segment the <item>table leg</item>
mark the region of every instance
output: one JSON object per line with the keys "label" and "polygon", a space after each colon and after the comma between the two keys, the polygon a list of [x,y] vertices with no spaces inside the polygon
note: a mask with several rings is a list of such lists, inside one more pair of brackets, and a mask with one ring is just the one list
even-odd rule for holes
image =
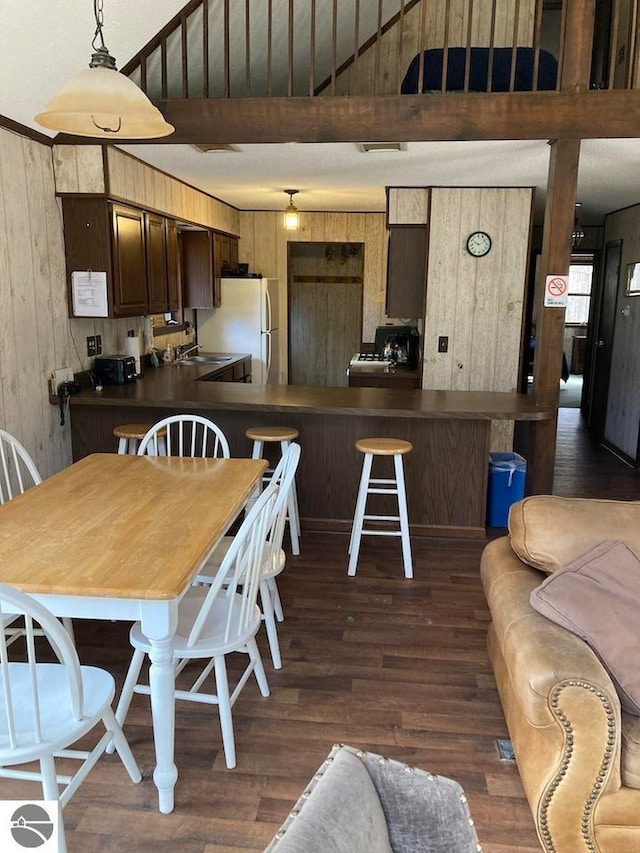
{"label": "table leg", "polygon": [[142,629],[150,641],[151,648],[149,654],[151,666],[149,672],[150,696],[156,759],[156,765],[153,775],[154,782],[158,790],[159,806],[160,813],[170,813],[174,807],[174,788],[179,775],[174,760],[175,703],[175,677],[173,663],[172,641],[177,621],[177,602],[172,602],[169,608],[161,614],[157,612],[143,614]]}
{"label": "table leg", "polygon": [[174,807],[174,787],[177,781],[178,773],[174,760],[175,705],[174,694],[175,680],[171,639],[161,641],[155,640],[151,642],[150,660],[151,664],[149,672],[151,707],[156,758],[156,765],[153,775],[154,782],[158,790],[160,813],[170,813]]}

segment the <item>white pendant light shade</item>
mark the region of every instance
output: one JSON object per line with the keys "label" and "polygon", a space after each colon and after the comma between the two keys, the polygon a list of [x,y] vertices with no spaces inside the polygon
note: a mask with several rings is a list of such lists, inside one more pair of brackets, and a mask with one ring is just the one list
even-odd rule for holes
{"label": "white pendant light shade", "polygon": [[101,67],[88,67],[69,80],[49,102],[43,112],[35,116],[35,121],[51,130],[83,136],[110,138],[127,138],[146,139],[167,136],[175,130],[133,81],[114,69]]}

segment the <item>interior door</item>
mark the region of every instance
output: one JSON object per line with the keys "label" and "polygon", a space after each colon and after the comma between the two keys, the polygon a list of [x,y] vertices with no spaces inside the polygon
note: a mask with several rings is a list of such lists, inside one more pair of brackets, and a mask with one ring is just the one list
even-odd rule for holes
{"label": "interior door", "polygon": [[591,349],[589,385],[587,397],[587,409],[586,414],[589,434],[594,440],[601,441],[604,436],[609,388],[614,331],[622,245],[622,240],[607,242],[605,247],[602,282],[595,309],[596,313],[593,324],[594,340]]}
{"label": "interior door", "polygon": [[295,385],[340,387],[348,385],[346,371],[351,358],[360,348],[362,329],[363,271],[364,257],[362,244],[289,243],[289,309],[288,313],[289,365],[288,371],[289,383]]}

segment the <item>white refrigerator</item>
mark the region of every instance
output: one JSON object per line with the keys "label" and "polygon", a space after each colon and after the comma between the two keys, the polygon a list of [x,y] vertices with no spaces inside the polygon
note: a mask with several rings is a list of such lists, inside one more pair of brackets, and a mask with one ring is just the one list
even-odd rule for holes
{"label": "white refrigerator", "polygon": [[251,382],[257,384],[279,384],[279,284],[277,279],[261,278],[234,278],[221,278],[221,304],[219,308],[197,311],[197,337],[201,350],[205,352],[247,353],[252,355]]}

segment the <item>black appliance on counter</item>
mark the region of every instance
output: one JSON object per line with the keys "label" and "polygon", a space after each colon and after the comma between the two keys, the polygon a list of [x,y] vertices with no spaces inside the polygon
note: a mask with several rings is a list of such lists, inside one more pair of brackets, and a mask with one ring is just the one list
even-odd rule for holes
{"label": "black appliance on counter", "polygon": [[136,373],[135,356],[117,354],[115,355],[109,355],[97,356],[94,361],[94,372],[99,383],[103,385],[114,385],[125,384],[134,380]]}
{"label": "black appliance on counter", "polygon": [[420,355],[419,350],[419,334],[417,328],[413,326],[387,325],[377,327],[375,334],[374,353],[379,357],[399,368],[414,370],[418,367]]}

